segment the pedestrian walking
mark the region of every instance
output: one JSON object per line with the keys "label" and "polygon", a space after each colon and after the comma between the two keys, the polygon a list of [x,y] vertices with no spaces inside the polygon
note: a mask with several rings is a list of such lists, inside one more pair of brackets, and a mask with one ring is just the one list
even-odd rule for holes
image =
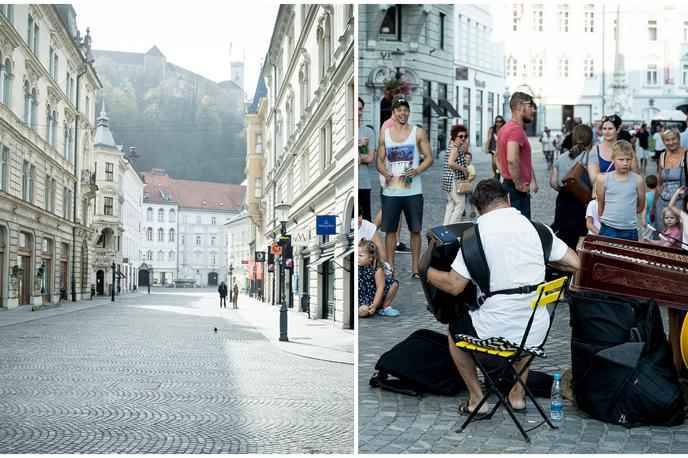
{"label": "pedestrian walking", "polygon": [[[386,130],[380,137],[376,162],[378,172],[385,177],[385,181],[382,196],[382,230],[386,232],[385,241],[388,262],[394,268],[396,244],[396,232],[403,210],[408,228],[411,233],[412,269],[412,279],[420,279],[418,271],[420,258],[422,221],[423,213],[423,193],[420,174],[430,167],[434,161],[429,141],[424,128],[409,125],[410,105],[405,95],[399,94],[392,101],[392,114],[395,120],[394,126]],[[425,160],[420,164],[421,153],[425,156]]]}
{"label": "pedestrian walking", "polygon": [[491,155],[491,164],[494,178],[499,179],[500,175],[498,167],[498,158],[496,154],[497,146],[497,136],[500,129],[505,123],[504,119],[501,115],[497,115],[492,126],[488,130],[488,131],[484,148],[485,153]]}
{"label": "pedestrian walking", "polygon": [[447,225],[459,222],[466,208],[466,197],[467,189],[457,189],[457,181],[468,183],[468,170],[466,166],[464,153],[466,148],[467,143],[468,131],[465,126],[459,124],[452,126],[450,136],[451,137],[449,151],[445,154],[445,158],[442,177],[441,189],[447,193],[447,201],[443,224]]}
{"label": "pedestrian walking", "polygon": [[637,144],[637,153],[640,163],[641,170],[643,173],[646,169],[649,156],[649,133],[647,130],[647,126],[644,122],[636,132]]}
{"label": "pedestrian walking", "polygon": [[552,170],[554,162],[554,156],[555,144],[554,146],[555,137],[552,136],[549,128],[545,127],[542,135],[539,140],[542,145],[544,155],[548,166],[548,170]]}
{"label": "pedestrian walking", "polygon": [[510,99],[510,107],[512,111],[512,118],[499,130],[497,142],[497,150],[500,170],[504,178],[504,183],[509,195],[511,206],[518,209],[526,218],[530,218],[531,213],[530,202],[530,191],[537,193],[538,187],[532,164],[531,153],[531,147],[525,132],[525,126],[533,121],[537,108],[532,96],[522,92],[515,92]]}
{"label": "pedestrian walking", "polygon": [[220,296],[220,308],[222,308],[224,303],[224,308],[226,308],[226,304],[228,292],[228,290],[227,286],[223,280],[218,288],[218,292]]}
{"label": "pedestrian walking", "polygon": [[233,293],[232,300],[233,305],[233,309],[238,309],[237,303],[238,305],[238,300],[239,290],[237,285],[235,281],[232,292]]}

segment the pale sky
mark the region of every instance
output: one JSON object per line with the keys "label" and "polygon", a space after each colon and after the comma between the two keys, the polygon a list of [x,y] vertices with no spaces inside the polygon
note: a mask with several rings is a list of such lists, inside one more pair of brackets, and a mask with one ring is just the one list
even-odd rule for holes
{"label": "pale sky", "polygon": [[155,44],[166,57],[167,61],[217,82],[230,79],[230,42],[231,46],[231,60],[241,60],[245,51],[245,91],[251,98],[255,90],[261,63],[267,52],[279,5],[273,2],[260,1],[245,3],[210,1],[180,2],[176,1],[142,0],[136,2],[128,1],[84,1],[72,3],[77,15],[77,24],[82,36],[86,34],[86,28],[90,26],[93,49],[145,53]]}

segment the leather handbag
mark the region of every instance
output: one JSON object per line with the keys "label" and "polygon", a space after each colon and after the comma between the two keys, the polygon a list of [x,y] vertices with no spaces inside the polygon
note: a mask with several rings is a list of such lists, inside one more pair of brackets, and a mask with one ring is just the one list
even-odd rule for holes
{"label": "leather handbag", "polygon": [[456,179],[455,181],[455,185],[456,193],[462,195],[462,194],[466,194],[472,192],[472,187],[470,181],[466,180]]}
{"label": "leather handbag", "polygon": [[578,201],[584,205],[588,204],[592,198],[592,188],[587,170],[586,168],[588,151],[585,158],[584,158],[586,165],[583,165],[583,161],[576,162],[563,179],[562,182],[566,190],[574,196]]}

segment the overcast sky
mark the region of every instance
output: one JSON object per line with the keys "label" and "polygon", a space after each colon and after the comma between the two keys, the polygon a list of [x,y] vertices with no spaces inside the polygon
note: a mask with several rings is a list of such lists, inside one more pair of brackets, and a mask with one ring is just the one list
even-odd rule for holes
{"label": "overcast sky", "polygon": [[77,25],[83,37],[90,26],[93,49],[145,53],[155,44],[166,57],[167,61],[217,82],[230,79],[230,42],[231,46],[231,60],[241,60],[245,51],[245,92],[252,98],[255,89],[261,63],[267,52],[279,5],[273,2],[261,2],[241,3],[213,1],[198,1],[181,3],[177,1],[141,0],[135,2],[128,1],[85,1],[72,4],[77,14]]}

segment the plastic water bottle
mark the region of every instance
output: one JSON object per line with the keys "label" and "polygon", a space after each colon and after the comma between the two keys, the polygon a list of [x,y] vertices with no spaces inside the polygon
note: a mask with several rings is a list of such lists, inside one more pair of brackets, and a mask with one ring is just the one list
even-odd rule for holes
{"label": "plastic water bottle", "polygon": [[563,401],[561,387],[560,374],[556,373],[558,374],[554,374],[554,379],[551,391],[551,419],[555,421],[560,421],[564,419]]}

